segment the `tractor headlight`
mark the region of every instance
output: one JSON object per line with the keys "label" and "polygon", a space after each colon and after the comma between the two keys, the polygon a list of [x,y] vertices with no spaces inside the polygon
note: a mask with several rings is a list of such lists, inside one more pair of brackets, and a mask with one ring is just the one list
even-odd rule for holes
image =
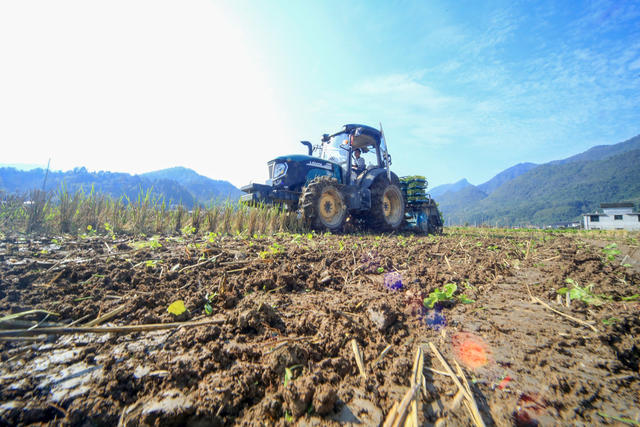
{"label": "tractor headlight", "polygon": [[286,174],[288,168],[286,163],[279,163],[275,165],[273,173],[273,180],[280,178]]}

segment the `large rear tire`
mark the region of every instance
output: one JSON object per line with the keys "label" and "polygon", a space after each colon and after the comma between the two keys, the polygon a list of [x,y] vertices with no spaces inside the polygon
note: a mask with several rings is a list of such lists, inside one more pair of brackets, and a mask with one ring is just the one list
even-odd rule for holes
{"label": "large rear tire", "polygon": [[335,178],[324,176],[316,178],[307,185],[303,190],[299,203],[303,224],[308,228],[312,228],[321,230],[336,231],[340,230],[343,226],[347,215],[347,207],[341,186]]}
{"label": "large rear tire", "polygon": [[405,202],[401,190],[396,184],[390,183],[383,177],[379,177],[374,183],[371,188],[371,210],[366,218],[369,227],[375,230],[390,231],[397,230],[403,223],[405,211]]}

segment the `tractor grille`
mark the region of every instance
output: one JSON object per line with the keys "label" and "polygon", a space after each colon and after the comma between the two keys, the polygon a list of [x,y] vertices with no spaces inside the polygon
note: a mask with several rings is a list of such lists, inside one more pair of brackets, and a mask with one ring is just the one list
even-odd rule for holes
{"label": "tractor grille", "polygon": [[273,179],[274,169],[275,165],[275,161],[273,161],[268,163],[269,177],[269,179]]}

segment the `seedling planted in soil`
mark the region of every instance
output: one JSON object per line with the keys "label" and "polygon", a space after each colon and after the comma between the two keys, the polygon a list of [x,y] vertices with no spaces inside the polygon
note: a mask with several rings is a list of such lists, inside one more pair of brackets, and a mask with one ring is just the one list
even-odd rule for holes
{"label": "seedling planted in soil", "polygon": [[[457,285],[454,283],[449,283],[444,285],[442,289],[436,289],[430,293],[428,297],[424,299],[423,303],[425,307],[432,308],[437,303],[451,302],[455,300],[454,295],[457,289]],[[462,294],[456,298],[461,302],[465,304],[471,303],[476,301],[469,298],[466,295]]]}
{"label": "seedling planted in soil", "polygon": [[565,282],[573,287],[571,289],[564,287],[557,290],[558,295],[564,295],[569,294],[570,299],[574,300],[578,300],[588,304],[598,305],[602,303],[601,299],[596,295],[592,293],[593,283],[585,287],[580,287],[572,278],[567,278]]}
{"label": "seedling planted in soil", "polygon": [[617,248],[617,244],[615,243],[611,243],[603,248],[602,251],[607,261],[613,261],[615,260],[615,256],[620,254],[621,253]]}

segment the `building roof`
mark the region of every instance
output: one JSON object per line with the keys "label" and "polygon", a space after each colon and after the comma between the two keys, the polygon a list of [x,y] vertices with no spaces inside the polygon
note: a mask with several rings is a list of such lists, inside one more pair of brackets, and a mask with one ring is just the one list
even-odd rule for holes
{"label": "building roof", "polygon": [[601,203],[600,206],[602,208],[634,208],[634,203],[628,202],[621,202],[619,203]]}
{"label": "building roof", "polygon": [[[611,216],[614,214],[607,214],[599,212],[594,212],[592,213],[583,213],[582,216],[592,216],[592,215],[604,217]],[[640,215],[640,212],[626,212],[624,213],[620,213],[620,215]]]}

